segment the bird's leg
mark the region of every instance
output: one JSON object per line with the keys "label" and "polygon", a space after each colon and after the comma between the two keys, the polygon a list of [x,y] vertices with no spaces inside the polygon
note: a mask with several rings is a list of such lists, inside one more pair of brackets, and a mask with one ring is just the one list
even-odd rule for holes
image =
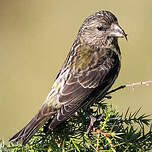
{"label": "bird's leg", "polygon": [[91,121],[90,119],[90,124],[87,130],[87,134],[89,134],[89,133],[93,127],[93,126],[97,119],[93,116],[91,115],[90,117]]}
{"label": "bird's leg", "polygon": [[90,124],[87,130],[87,133],[88,135],[91,130],[92,130],[92,131],[107,137],[108,136],[112,134],[111,132],[104,132],[100,129],[97,129],[97,128],[93,126],[96,121],[98,121],[102,120],[105,116],[104,112],[103,115],[102,113],[99,117],[98,115],[98,118],[95,117],[91,115],[90,117],[91,121],[90,119]]}
{"label": "bird's leg", "polygon": [[92,131],[90,130],[95,128],[93,126],[96,121],[99,121],[104,118],[102,117],[105,117],[105,114],[104,113],[99,116],[96,116],[99,118],[97,118],[91,115],[90,117],[91,121],[90,119],[90,124],[87,130],[87,134],[89,134],[89,132]]}

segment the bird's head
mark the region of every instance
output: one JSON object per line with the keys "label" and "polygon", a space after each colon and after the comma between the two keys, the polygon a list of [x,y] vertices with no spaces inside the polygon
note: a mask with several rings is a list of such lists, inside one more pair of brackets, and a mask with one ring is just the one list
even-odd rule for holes
{"label": "bird's head", "polygon": [[85,44],[87,44],[100,47],[110,47],[111,43],[112,45],[113,40],[117,40],[117,38],[121,37],[125,37],[127,40],[127,35],[121,27],[119,26],[117,18],[110,12],[108,11],[102,11],[98,12],[93,15],[92,15],[85,19],[85,20],[82,25],[82,26],[79,31],[79,36]]}

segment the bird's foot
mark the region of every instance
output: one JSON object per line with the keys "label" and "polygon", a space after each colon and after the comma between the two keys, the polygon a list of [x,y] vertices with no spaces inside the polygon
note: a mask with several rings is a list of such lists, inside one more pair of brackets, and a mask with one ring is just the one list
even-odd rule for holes
{"label": "bird's foot", "polygon": [[105,117],[105,114],[101,114],[101,115],[97,117],[97,118],[91,115],[90,117],[91,121],[90,119],[90,124],[87,130],[87,134],[89,134],[91,130],[91,129],[95,128],[93,126],[96,121],[99,121]]}

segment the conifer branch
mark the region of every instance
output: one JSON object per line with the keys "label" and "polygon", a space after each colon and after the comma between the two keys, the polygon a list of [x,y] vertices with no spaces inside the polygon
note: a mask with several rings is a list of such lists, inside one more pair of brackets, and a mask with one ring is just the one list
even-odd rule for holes
{"label": "conifer branch", "polygon": [[[42,127],[30,141],[30,142],[23,147],[19,142],[17,145],[10,143],[6,145],[2,139],[0,142],[0,152],[28,152],[30,151],[37,152],[92,152],[107,151],[111,152],[122,151],[147,151],[152,149],[152,122],[148,114],[139,114],[141,108],[134,112],[130,112],[129,107],[124,114],[121,114],[117,111],[110,105],[105,102],[109,99],[106,95],[105,98],[101,101],[92,105],[89,110],[89,113],[93,116],[99,121],[94,121],[93,128],[88,135],[87,129],[90,123],[90,117],[87,112],[82,109],[77,112],[77,114],[72,117],[65,122],[58,126],[52,131],[48,132],[44,132],[44,127]],[[151,79],[150,81],[138,82],[130,84],[123,85],[119,87],[108,92],[107,95],[108,95],[126,87],[130,87],[134,88],[136,86],[140,85],[144,85],[148,86],[152,83]]]}

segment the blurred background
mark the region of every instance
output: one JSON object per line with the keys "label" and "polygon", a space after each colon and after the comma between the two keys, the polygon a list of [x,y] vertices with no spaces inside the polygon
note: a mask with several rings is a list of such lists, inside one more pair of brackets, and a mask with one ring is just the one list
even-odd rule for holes
{"label": "blurred background", "polygon": [[[123,84],[141,81],[152,80],[152,42],[151,38],[152,32],[152,1],[127,0],[125,1],[119,0],[115,1],[99,0],[92,1],[86,0],[68,0],[64,1],[50,0],[0,0],[0,137],[7,140],[27,123],[34,116],[45,99],[57,74],[69,51],[80,27],[84,19],[97,11],[104,10],[111,10],[117,17],[121,26],[125,30],[128,35],[128,42],[124,39],[120,39],[119,42],[122,54],[122,67],[118,78],[113,87],[114,88]],[[152,85],[148,87],[144,86],[137,86],[133,92],[130,87],[113,94],[113,98],[108,102],[111,104],[121,113],[126,111],[129,106],[132,112],[142,107],[141,113],[152,113]]]}

